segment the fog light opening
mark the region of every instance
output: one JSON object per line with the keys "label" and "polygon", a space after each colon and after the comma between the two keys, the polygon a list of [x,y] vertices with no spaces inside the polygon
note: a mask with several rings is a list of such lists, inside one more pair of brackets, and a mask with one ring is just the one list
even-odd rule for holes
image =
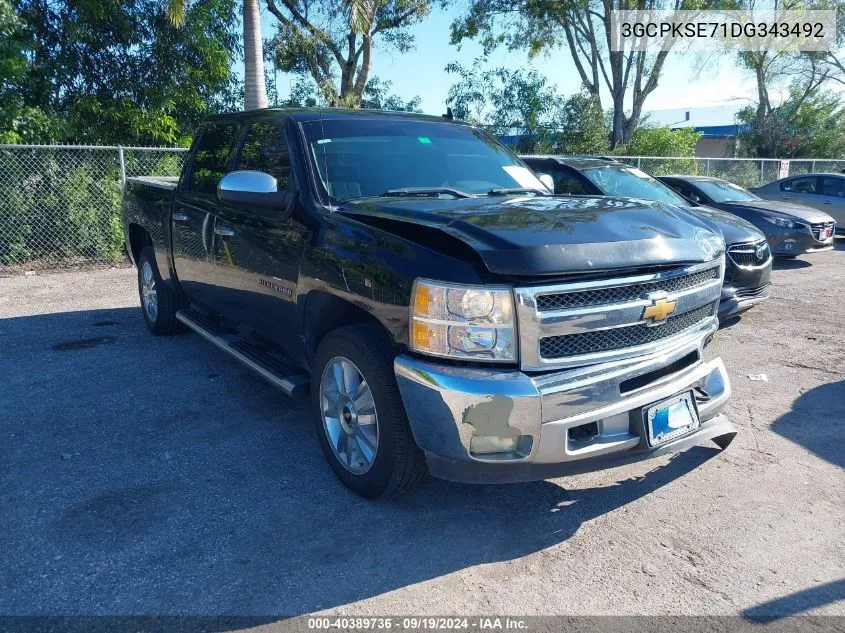
{"label": "fog light opening", "polygon": [[568,439],[573,442],[579,442],[581,443],[588,442],[596,438],[599,434],[598,424],[594,421],[586,424],[570,428],[568,431]]}
{"label": "fog light opening", "polygon": [[517,459],[525,456],[529,454],[533,443],[533,438],[527,435],[511,436],[484,436],[476,435],[471,438],[470,443],[470,454],[485,457],[508,458]]}

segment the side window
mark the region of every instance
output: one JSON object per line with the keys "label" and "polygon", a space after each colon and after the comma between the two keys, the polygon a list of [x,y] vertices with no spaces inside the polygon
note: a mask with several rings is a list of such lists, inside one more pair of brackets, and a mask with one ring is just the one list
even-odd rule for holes
{"label": "side window", "polygon": [[824,177],[822,180],[822,194],[826,196],[845,197],[845,182],[842,178]]}
{"label": "side window", "polygon": [[247,132],[237,166],[237,170],[249,170],[262,171],[276,177],[279,190],[283,190],[287,187],[291,172],[291,161],[285,138],[285,126],[283,121],[273,120],[252,123]]}
{"label": "side window", "polygon": [[555,194],[586,195],[587,193],[581,181],[573,175],[563,170],[553,170],[552,175],[555,185]]}
{"label": "side window", "polygon": [[814,176],[812,177],[801,177],[783,182],[780,186],[782,191],[787,191],[797,193],[802,193],[815,194],[819,193],[817,189],[818,178]]}
{"label": "side window", "polygon": [[688,184],[679,182],[674,182],[669,186],[688,200],[699,202],[702,200],[702,196],[690,186]]}
{"label": "side window", "polygon": [[195,154],[190,181],[190,189],[194,192],[204,194],[214,194],[219,181],[227,171],[226,166],[231,154],[239,128],[236,123],[224,123],[210,126],[204,129]]}

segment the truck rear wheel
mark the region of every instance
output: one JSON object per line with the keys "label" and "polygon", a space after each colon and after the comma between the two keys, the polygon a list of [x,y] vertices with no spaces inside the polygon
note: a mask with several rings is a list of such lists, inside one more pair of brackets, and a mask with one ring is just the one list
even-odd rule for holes
{"label": "truck rear wheel", "polygon": [[169,335],[184,331],[182,324],[176,320],[176,312],[178,308],[178,301],[172,290],[164,283],[159,274],[155,258],[155,252],[152,246],[147,246],[141,252],[137,262],[138,272],[138,285],[142,311],[146,325],[155,335]]}
{"label": "truck rear wheel", "polygon": [[393,349],[377,326],[362,325],[342,328],[329,333],[320,343],[314,358],[311,380],[311,394],[315,425],[321,447],[334,473],[350,490],[366,498],[387,497],[409,488],[426,478],[427,469],[424,455],[414,441],[393,371]]}

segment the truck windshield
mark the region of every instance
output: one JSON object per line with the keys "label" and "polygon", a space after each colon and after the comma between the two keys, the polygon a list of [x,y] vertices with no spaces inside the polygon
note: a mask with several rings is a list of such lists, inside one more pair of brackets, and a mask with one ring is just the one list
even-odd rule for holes
{"label": "truck windshield", "polygon": [[694,184],[715,202],[719,203],[726,202],[742,202],[761,199],[759,197],[737,185],[721,180],[701,180]]}
{"label": "truck windshield", "polygon": [[458,124],[396,119],[352,117],[340,119],[334,118],[302,122],[311,156],[323,185],[333,200],[339,201],[378,196],[405,190],[408,195],[416,194],[459,197],[464,194],[501,194],[501,190],[536,190],[546,193],[545,186],[515,156],[477,130]]}
{"label": "truck windshield", "polygon": [[667,186],[638,169],[617,164],[583,169],[583,174],[598,187],[603,195],[636,198],[663,202],[683,207],[691,206],[686,200]]}

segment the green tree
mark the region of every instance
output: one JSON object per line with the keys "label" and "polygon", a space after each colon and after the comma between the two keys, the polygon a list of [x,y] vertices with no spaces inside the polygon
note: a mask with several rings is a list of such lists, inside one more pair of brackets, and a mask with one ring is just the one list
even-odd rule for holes
{"label": "green tree", "polygon": [[[264,66],[264,52],[260,18],[260,8],[257,0],[243,0],[241,18],[243,29],[244,75],[243,89],[244,95],[244,109],[249,110],[268,107],[268,102]],[[178,27],[184,25],[186,18],[187,0],[168,0],[167,12],[171,22]]]}
{"label": "green tree", "polygon": [[608,153],[610,148],[610,134],[605,115],[602,111],[600,102],[593,96],[586,92],[582,92],[571,96],[562,105],[556,118],[558,129],[554,144],[554,149],[556,153],[568,155],[600,155]]}
{"label": "green tree", "polygon": [[770,107],[761,119],[755,106],[746,107],[737,114],[737,119],[743,127],[738,139],[738,151],[744,155],[754,157],[779,158],[819,157],[824,158],[840,158],[845,155],[845,108],[839,95],[829,91],[815,90],[805,95],[805,85],[792,85],[787,99],[777,106]]}
{"label": "green tree", "polygon": [[554,85],[549,84],[546,78],[534,70],[498,68],[484,70],[482,59],[476,59],[470,68],[455,62],[446,66],[446,72],[455,75],[458,80],[449,87],[447,101],[456,116],[485,126],[496,135],[516,134],[521,137],[518,151],[537,151],[537,147],[547,147],[553,140],[556,128],[555,117],[563,100]]}
{"label": "green tree", "polygon": [[[230,26],[235,22],[235,0],[198,0],[188,8],[184,27],[178,29],[170,23],[165,0],[66,0],[47,3],[40,0],[3,0],[0,21],[11,34],[3,39],[0,66],[0,107],[5,115],[0,118],[0,137],[6,140],[141,144],[187,143],[191,131],[204,116],[225,106],[233,89],[230,68],[237,51],[237,37]],[[18,57],[9,54],[9,41],[20,52]]]}
{"label": "green tree", "polygon": [[615,146],[628,143],[639,123],[647,97],[656,89],[669,50],[651,54],[635,51],[611,51],[610,12],[614,10],[672,10],[705,8],[716,0],[540,0],[470,0],[464,13],[452,23],[451,40],[454,45],[466,39],[480,39],[486,52],[503,45],[512,50],[527,50],[531,56],[544,52],[555,53],[561,45],[567,49],[585,90],[601,104],[601,88],[606,88],[611,97],[611,145]]}
{"label": "green tree", "polygon": [[421,102],[421,98],[416,96],[406,101],[399,96],[390,92],[392,86],[392,82],[388,80],[383,80],[375,76],[368,81],[363,93],[362,98],[361,107],[380,110],[403,111],[421,113],[422,111],[419,107]]}
{"label": "green tree", "polygon": [[430,0],[278,0],[267,0],[268,9],[279,21],[278,31],[269,44],[269,56],[276,68],[285,72],[310,74],[321,94],[324,102],[331,106],[360,107],[372,69],[372,56],[375,45],[379,43],[400,53],[408,52],[414,45],[414,39],[408,28],[423,19],[430,12]]}
{"label": "green tree", "polygon": [[672,129],[668,127],[654,125],[646,118],[642,125],[635,130],[631,142],[625,146],[620,147],[614,152],[622,155],[646,156],[695,157],[696,144],[703,134],[691,128]]}

